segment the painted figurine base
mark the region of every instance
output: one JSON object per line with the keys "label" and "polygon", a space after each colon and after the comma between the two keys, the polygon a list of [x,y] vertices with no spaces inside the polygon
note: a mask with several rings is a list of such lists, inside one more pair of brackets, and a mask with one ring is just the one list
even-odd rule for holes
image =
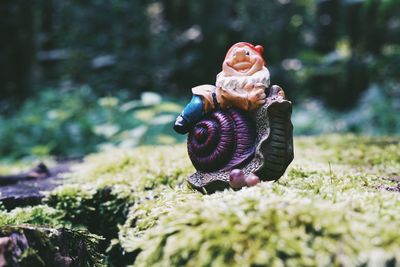
{"label": "painted figurine base", "polygon": [[[186,179],[192,187],[204,193],[213,193],[230,187],[229,180],[231,171],[236,168],[243,171],[245,175],[255,174],[263,181],[277,180],[283,175],[286,169],[293,159],[293,127],[291,121],[292,103],[284,98],[283,90],[277,86],[271,86],[269,95],[265,104],[253,112],[246,115],[240,110],[231,109],[224,111],[215,111],[195,125],[188,135],[188,150],[190,158],[197,171]],[[215,131],[220,137],[212,137],[213,132],[208,129],[204,130],[204,125],[212,125],[217,128]],[[229,121],[221,119],[222,114],[233,118]],[[230,127],[225,125],[234,123],[235,132]],[[203,153],[207,147],[207,154]]]}

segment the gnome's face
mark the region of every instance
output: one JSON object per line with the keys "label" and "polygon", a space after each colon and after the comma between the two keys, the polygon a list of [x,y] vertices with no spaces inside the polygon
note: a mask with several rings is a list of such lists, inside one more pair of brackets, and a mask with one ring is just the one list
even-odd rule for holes
{"label": "gnome's face", "polygon": [[256,51],[245,45],[239,44],[234,46],[230,48],[223,63],[222,68],[223,73],[227,76],[250,76],[259,71],[263,68],[264,61],[261,55]]}

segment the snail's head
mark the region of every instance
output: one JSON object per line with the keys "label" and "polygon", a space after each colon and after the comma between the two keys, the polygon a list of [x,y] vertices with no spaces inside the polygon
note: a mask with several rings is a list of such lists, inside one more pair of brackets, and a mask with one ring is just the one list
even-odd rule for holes
{"label": "snail's head", "polygon": [[265,64],[265,62],[262,56],[263,51],[263,47],[259,45],[255,46],[249,43],[245,42],[240,42],[233,45],[228,51],[225,58],[222,66],[222,70],[225,76],[250,76],[257,72],[261,70]]}

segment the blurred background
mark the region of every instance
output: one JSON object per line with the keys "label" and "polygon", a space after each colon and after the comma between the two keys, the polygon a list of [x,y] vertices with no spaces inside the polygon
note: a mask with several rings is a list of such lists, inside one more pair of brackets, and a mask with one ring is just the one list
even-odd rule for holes
{"label": "blurred background", "polygon": [[134,0],[2,0],[0,4],[0,159],[7,160],[53,155],[60,158],[78,156],[115,146],[130,147],[145,144],[170,144],[184,141],[185,137],[176,135],[172,130],[174,119],[191,96],[191,87],[206,83],[214,83],[227,49],[239,40],[264,45],[266,62],[271,73],[272,83],[281,85],[294,104],[293,120],[296,136],[337,132],[373,135],[400,135],[400,0],[236,0],[164,0],[156,1]]}

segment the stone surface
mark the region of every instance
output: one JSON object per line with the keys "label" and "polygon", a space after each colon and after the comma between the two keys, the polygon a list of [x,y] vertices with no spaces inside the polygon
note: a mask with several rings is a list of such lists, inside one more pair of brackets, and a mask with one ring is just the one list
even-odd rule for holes
{"label": "stone surface", "polygon": [[63,175],[61,174],[69,172],[72,162],[58,164],[49,170],[44,164],[40,164],[28,172],[14,175],[0,176],[0,200],[4,207],[9,210],[18,207],[40,204],[44,196],[43,192],[51,190],[62,183]]}

